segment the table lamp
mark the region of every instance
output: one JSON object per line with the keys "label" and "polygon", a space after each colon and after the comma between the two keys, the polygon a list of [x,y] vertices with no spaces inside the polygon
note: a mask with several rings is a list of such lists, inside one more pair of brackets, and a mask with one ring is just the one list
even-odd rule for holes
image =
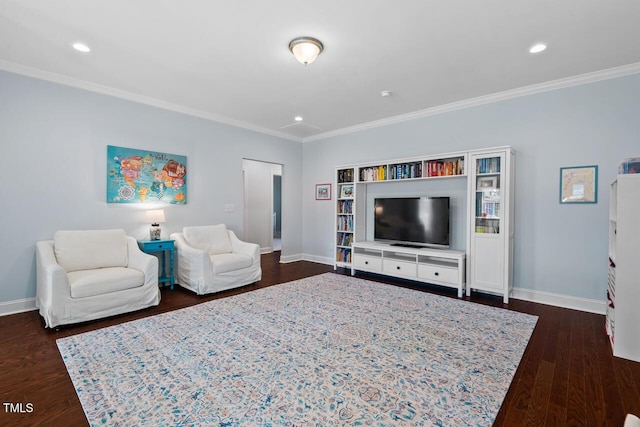
{"label": "table lamp", "polygon": [[161,236],[161,228],[158,224],[166,222],[163,208],[156,210],[150,210],[146,211],[146,219],[148,223],[151,223],[150,234],[150,240],[160,240]]}

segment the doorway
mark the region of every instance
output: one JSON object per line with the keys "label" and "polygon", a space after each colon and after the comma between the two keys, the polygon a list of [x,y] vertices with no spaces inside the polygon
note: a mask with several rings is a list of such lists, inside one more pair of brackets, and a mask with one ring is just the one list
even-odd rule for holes
{"label": "doorway", "polygon": [[259,244],[263,254],[282,249],[282,230],[283,226],[282,203],[282,173],[283,165],[279,164],[248,159],[243,159],[244,197],[244,240]]}
{"label": "doorway", "polygon": [[281,241],[282,219],[282,175],[272,175],[273,181],[273,237],[272,242],[273,251],[281,251]]}

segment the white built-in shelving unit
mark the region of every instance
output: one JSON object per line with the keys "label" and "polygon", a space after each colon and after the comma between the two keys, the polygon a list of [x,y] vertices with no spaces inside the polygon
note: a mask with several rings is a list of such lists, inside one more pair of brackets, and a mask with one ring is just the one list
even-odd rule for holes
{"label": "white built-in shelving unit", "polygon": [[609,265],[606,318],[606,328],[612,347],[614,356],[620,357],[640,362],[640,311],[638,307],[640,303],[640,174],[617,175],[619,176],[610,186],[609,225]]}
{"label": "white built-in shelving unit", "polygon": [[[352,273],[359,270],[406,278],[447,286],[457,287],[460,296],[465,288],[468,294],[472,289],[500,294],[507,303],[512,286],[513,219],[511,215],[513,203],[513,164],[514,154],[509,146],[483,150],[476,150],[343,166],[336,167],[335,259],[334,268],[342,267],[351,268]],[[371,183],[425,181],[443,179],[468,179],[467,246],[465,251],[424,248],[401,249],[377,242],[367,242],[366,237],[367,185]]]}

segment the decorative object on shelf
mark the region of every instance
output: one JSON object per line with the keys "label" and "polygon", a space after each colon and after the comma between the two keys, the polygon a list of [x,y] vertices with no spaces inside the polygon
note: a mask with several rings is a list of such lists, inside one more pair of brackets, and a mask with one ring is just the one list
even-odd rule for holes
{"label": "decorative object on shelf", "polygon": [[161,236],[161,229],[159,224],[166,222],[164,212],[161,208],[157,210],[150,210],[146,212],[146,219],[148,223],[151,223],[150,234],[150,240],[155,241],[160,240]]}
{"label": "decorative object on shelf", "polygon": [[343,198],[353,198],[353,185],[342,185],[341,188],[341,192],[340,197]]}
{"label": "decorative object on shelf", "polygon": [[318,200],[331,200],[331,184],[316,184],[315,189],[315,195],[316,193],[315,199]]}
{"label": "decorative object on shelf", "polygon": [[495,177],[479,177],[478,180],[478,188],[481,189],[495,189],[497,186],[497,177],[493,176]]}
{"label": "decorative object on shelf", "polygon": [[560,204],[581,203],[597,203],[597,197],[598,165],[589,165],[591,166],[567,167],[560,168]]}
{"label": "decorative object on shelf", "polygon": [[317,39],[310,37],[300,37],[292,40],[289,44],[289,49],[297,60],[305,66],[314,62],[323,50],[323,44]]}
{"label": "decorative object on shelf", "polygon": [[629,174],[640,173],[640,156],[635,158],[628,158],[621,162],[618,169],[618,174]]}
{"label": "decorative object on shelf", "polygon": [[124,203],[187,204],[186,196],[187,192],[186,179],[187,169],[185,156],[114,146],[107,146],[107,203]]}

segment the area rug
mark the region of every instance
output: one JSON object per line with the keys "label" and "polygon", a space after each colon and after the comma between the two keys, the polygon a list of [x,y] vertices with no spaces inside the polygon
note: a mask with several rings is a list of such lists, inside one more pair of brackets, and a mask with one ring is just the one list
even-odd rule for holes
{"label": "area rug", "polygon": [[90,425],[139,426],[315,426],[354,425],[485,426],[492,425],[538,319],[534,316],[327,272],[321,275],[277,285],[114,326],[61,339],[57,343]]}

